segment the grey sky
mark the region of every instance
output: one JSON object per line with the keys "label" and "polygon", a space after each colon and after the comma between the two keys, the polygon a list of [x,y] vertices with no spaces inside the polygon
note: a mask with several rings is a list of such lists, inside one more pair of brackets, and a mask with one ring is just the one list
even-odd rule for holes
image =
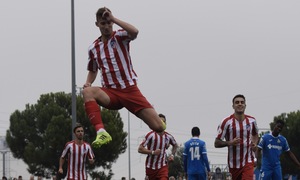
{"label": "grey sky", "polygon": [[[107,1],[88,0],[90,1],[75,1],[76,49],[76,81],[78,86],[82,86],[86,79],[87,47],[101,34],[94,24],[97,8],[104,6],[110,8],[115,16],[136,26],[140,32],[137,39],[131,43],[131,54],[134,67],[139,77],[139,87],[156,109],[167,116],[167,130],[177,138],[179,145],[190,138],[190,129],[194,126],[199,126],[201,130],[201,137],[207,144],[209,160],[213,163],[226,163],[226,149],[214,149],[213,144],[217,126],[222,119],[233,112],[231,105],[232,97],[238,93],[245,94],[247,101],[246,113],[256,117],[259,128],[269,128],[269,124],[278,114],[299,110],[300,84],[299,68],[300,64],[300,10],[300,1],[296,0],[285,1],[273,0],[257,1],[259,0],[246,1],[230,0],[226,1],[178,0],[153,1],[123,0]],[[24,110],[26,103],[35,104],[41,94],[60,91],[71,92],[71,44],[70,10],[71,1],[54,0],[50,1],[26,0],[0,1],[0,52],[0,77],[2,86],[0,96],[0,136],[4,135],[9,126],[9,116],[15,109]],[[144,175],[144,164],[145,156],[138,154],[137,147],[143,135],[149,131],[148,127],[131,114],[131,176],[141,180]],[[127,158],[128,151],[113,165],[114,179],[119,179],[123,176],[128,176]],[[127,132],[127,110],[120,110]],[[99,85],[99,78],[94,85]]]}

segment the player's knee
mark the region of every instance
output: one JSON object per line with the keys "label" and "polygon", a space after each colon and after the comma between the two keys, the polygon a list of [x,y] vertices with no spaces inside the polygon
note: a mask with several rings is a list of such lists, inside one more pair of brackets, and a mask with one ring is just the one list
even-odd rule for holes
{"label": "player's knee", "polygon": [[153,129],[157,132],[163,132],[166,128],[166,127],[165,123],[161,122],[156,128],[157,129]]}
{"label": "player's knee", "polygon": [[83,96],[84,99],[89,98],[92,94],[92,88],[90,87],[86,87],[88,88],[84,88],[81,92]]}

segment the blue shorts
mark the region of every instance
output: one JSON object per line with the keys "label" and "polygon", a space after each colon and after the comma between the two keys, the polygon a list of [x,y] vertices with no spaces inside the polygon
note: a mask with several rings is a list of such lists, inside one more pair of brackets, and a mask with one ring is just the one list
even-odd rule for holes
{"label": "blue shorts", "polygon": [[271,180],[269,179],[276,180],[282,180],[282,176],[281,167],[276,167],[278,168],[270,169],[266,169],[262,168],[260,172],[260,175],[259,180]]}
{"label": "blue shorts", "polygon": [[206,180],[206,173],[202,173],[200,174],[188,174],[188,180]]}

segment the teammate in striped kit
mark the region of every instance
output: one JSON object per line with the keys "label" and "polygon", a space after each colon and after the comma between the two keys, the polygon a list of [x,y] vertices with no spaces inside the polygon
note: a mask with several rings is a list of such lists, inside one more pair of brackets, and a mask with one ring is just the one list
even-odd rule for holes
{"label": "teammate in striped kit", "polygon": [[[147,133],[144,140],[143,141],[140,145],[138,149],[138,152],[143,154],[147,154],[146,163],[145,161],[146,171],[146,178],[148,178],[148,180],[168,180],[168,161],[173,161],[178,146],[173,136],[165,131],[163,132],[158,133],[154,131],[150,131],[152,132]],[[167,157],[167,153],[166,150],[170,147],[168,146],[172,145],[172,153],[171,155]],[[164,123],[166,123],[166,118],[163,114],[159,114],[159,116]]]}
{"label": "teammate in striped kit", "polygon": [[86,180],[87,178],[87,174],[85,166],[86,164],[86,159],[88,158],[90,164],[94,164],[94,159],[95,157],[91,147],[88,143],[83,140],[84,134],[84,130],[82,125],[78,124],[77,124],[73,130],[74,136],[75,134],[75,139],[72,141],[67,142],[60,158],[59,165],[59,173],[63,175],[63,165],[65,161],[65,159],[68,159],[68,166],[67,179],[70,180]]}
{"label": "teammate in striped kit", "polygon": [[187,175],[187,179],[190,180],[206,180],[208,175],[208,179],[210,179],[210,169],[208,161],[206,146],[206,143],[200,139],[199,140],[200,134],[200,129],[197,127],[193,127],[191,131],[192,137],[191,139],[187,141],[184,145],[183,159],[184,165],[184,170]]}
{"label": "teammate in striped kit", "polygon": [[[96,14],[96,25],[100,30],[101,36],[95,40],[89,48],[88,54],[89,56],[87,79],[82,92],[85,104],[85,110],[91,122],[94,126],[97,132],[97,136],[95,140],[92,144],[96,148],[108,143],[112,140],[111,136],[105,130],[101,117],[101,110],[97,104],[108,109],[118,110],[124,107],[141,119],[153,130],[157,132],[162,132],[165,128],[157,113],[152,106],[142,94],[137,86],[137,75],[134,71],[129,50],[129,43],[137,37],[139,30],[132,25],[113,16],[111,12],[108,8],[103,7],[98,10]],[[97,75],[99,69],[101,73],[101,81],[102,87],[93,87],[91,86]],[[113,23],[121,27],[118,31],[113,31]]]}
{"label": "teammate in striped kit", "polygon": [[[232,175],[233,180],[253,180],[253,175],[255,159],[255,152],[257,148],[258,138],[258,129],[256,121],[254,117],[244,114],[246,106],[246,100],[244,96],[239,94],[234,97],[232,101],[233,105],[232,105],[235,113],[224,119],[218,127],[218,134],[215,140],[214,144],[216,148],[228,147],[228,162],[229,170]],[[225,141],[223,140],[225,137]]]}
{"label": "teammate in striped kit", "polygon": [[286,153],[297,166],[300,170],[300,164],[293,152],[290,149],[287,141],[285,137],[281,135],[280,134],[280,133],[283,128],[285,123],[281,120],[277,120],[272,132],[273,133],[268,133],[263,135],[258,145],[258,150],[257,152],[259,156],[262,151],[262,163],[260,176],[259,180],[281,180],[282,178],[282,173],[281,169],[280,156],[283,152]]}

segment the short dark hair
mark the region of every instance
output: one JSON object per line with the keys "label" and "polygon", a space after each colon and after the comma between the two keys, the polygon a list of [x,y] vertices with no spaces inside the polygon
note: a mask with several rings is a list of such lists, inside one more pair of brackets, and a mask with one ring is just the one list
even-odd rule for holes
{"label": "short dark hair", "polygon": [[276,121],[276,124],[281,124],[283,127],[285,124],[285,122],[283,120],[279,119]]}
{"label": "short dark hair", "polygon": [[101,7],[103,8],[99,8],[96,13],[96,19],[97,21],[101,19],[102,19],[103,13],[104,13],[106,9],[110,12],[111,12],[110,9],[109,9],[105,7]]}
{"label": "short dark hair", "polygon": [[193,127],[191,131],[192,136],[200,136],[200,129],[197,127]]}
{"label": "short dark hair", "polygon": [[83,129],[83,127],[80,123],[76,123],[75,127],[74,128],[73,130],[74,134],[77,129],[82,127]]}
{"label": "short dark hair", "polygon": [[243,98],[244,100],[245,101],[246,101],[245,96],[241,94],[238,94],[234,96],[232,100],[233,105],[234,104],[234,100],[237,98]]}
{"label": "short dark hair", "polygon": [[161,118],[164,118],[166,121],[166,116],[160,113],[160,114],[157,115]]}

